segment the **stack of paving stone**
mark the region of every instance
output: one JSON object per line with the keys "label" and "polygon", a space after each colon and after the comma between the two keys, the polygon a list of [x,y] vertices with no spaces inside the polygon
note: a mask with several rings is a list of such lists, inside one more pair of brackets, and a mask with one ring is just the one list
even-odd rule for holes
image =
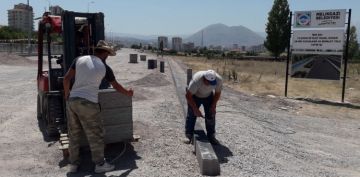
{"label": "stack of paving stone", "polygon": [[157,60],[155,59],[149,59],[148,62],[148,69],[153,69],[157,68]]}
{"label": "stack of paving stone", "polygon": [[138,63],[138,55],[136,54],[130,54],[130,59],[129,63]]}
{"label": "stack of paving stone", "polygon": [[69,145],[69,141],[68,134],[60,134],[60,138],[59,140],[60,144],[59,149],[62,150],[63,156],[65,158],[67,158],[69,155],[69,150],[68,152]]}
{"label": "stack of paving stone", "polygon": [[142,61],[146,61],[146,55],[140,55],[140,60]]}
{"label": "stack of paving stone", "polygon": [[[130,141],[133,139],[133,131],[132,108],[132,97],[127,96],[118,92],[113,89],[103,89],[105,90],[100,90],[98,98],[99,98],[99,103],[101,107],[101,111],[100,116],[102,118],[105,131],[105,144],[113,143],[117,142]],[[84,135],[81,141],[82,146],[88,145],[88,144],[86,139]]]}

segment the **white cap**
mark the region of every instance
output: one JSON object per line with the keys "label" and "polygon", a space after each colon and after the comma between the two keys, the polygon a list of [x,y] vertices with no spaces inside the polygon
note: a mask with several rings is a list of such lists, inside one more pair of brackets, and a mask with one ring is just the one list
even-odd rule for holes
{"label": "white cap", "polygon": [[205,79],[209,81],[211,85],[216,85],[217,81],[216,83],[216,72],[213,70],[207,70],[204,75]]}

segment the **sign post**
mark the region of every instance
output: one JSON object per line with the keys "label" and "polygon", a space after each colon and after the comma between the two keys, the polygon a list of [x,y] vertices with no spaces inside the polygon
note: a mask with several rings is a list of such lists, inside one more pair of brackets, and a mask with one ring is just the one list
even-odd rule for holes
{"label": "sign post", "polygon": [[345,50],[344,52],[345,33],[346,9],[336,9],[332,10],[299,11],[297,11],[293,14],[294,18],[293,31],[292,29],[291,52],[288,50],[288,58],[286,72],[285,95],[287,97],[289,61],[292,54],[297,54],[297,56],[292,57],[293,62],[292,65],[291,76],[293,77],[321,79],[339,80],[341,71],[341,58],[344,57],[344,70],[343,83],[342,102],[344,102],[347,68],[349,35],[350,31],[351,9],[349,9],[347,27],[347,36],[345,46]]}
{"label": "sign post", "polygon": [[342,97],[342,102],[344,102],[345,92],[346,83],[347,71],[348,55],[349,45],[350,29],[351,25],[350,27],[351,21],[351,9],[349,9],[348,19],[347,26],[347,33],[346,42],[344,58],[344,71],[343,80]]}
{"label": "sign post", "polygon": [[[287,54],[286,74],[285,93],[285,97],[287,97],[288,87],[288,82],[289,70],[289,66],[291,54],[291,48],[290,50],[291,44],[290,38],[288,41]],[[292,12],[290,12],[289,22],[290,20],[289,27],[290,30],[289,31],[290,35],[288,36],[291,36],[291,32],[292,20]]]}

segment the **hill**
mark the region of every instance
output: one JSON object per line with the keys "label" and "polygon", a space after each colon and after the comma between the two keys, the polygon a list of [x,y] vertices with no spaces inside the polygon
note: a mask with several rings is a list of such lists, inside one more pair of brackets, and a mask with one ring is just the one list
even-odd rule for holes
{"label": "hill", "polygon": [[197,45],[201,46],[202,34],[203,32],[203,42],[204,46],[212,45],[216,46],[220,45],[226,47],[232,47],[234,43],[240,46],[249,46],[263,44],[264,38],[258,34],[251,30],[243,26],[228,26],[220,23],[216,24],[210,25],[192,35],[184,40],[186,42],[193,42]]}

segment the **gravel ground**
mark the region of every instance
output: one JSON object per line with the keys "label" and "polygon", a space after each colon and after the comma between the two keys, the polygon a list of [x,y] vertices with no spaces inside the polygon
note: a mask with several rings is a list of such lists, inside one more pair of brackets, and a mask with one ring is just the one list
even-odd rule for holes
{"label": "gravel ground", "polygon": [[[58,147],[58,142],[43,138],[36,115],[36,63],[20,57],[13,57],[12,61],[4,54],[0,54],[0,162],[0,176],[47,176],[51,177],[64,176],[200,176],[198,164],[193,152],[193,146],[181,143],[183,136],[184,121],[182,104],[177,97],[176,88],[169,69],[169,63],[173,71],[182,81],[186,78],[183,65],[169,58],[163,59],[170,61],[166,64],[165,73],[161,73],[157,70],[148,70],[145,62],[140,61],[136,64],[129,63],[129,53],[137,53],[129,49],[122,49],[117,56],[108,59],[108,63],[113,69],[118,81],[125,86],[134,88],[133,109],[134,133],[141,136],[140,141],[127,144],[125,154],[116,161],[116,171],[98,175],[93,175],[93,165],[89,162],[88,149],[83,150],[83,163],[80,174],[67,174],[66,162],[62,158],[62,154]],[[306,102],[287,99],[253,96],[238,92],[225,87],[217,111],[217,136],[223,145],[214,147],[221,164],[221,176],[328,176],[360,176],[360,145],[359,141],[360,121],[358,116],[360,111],[347,108],[341,108],[346,114],[336,114],[331,111],[340,109],[333,106],[319,109]],[[106,153],[109,158],[123,149],[124,145],[120,143],[107,148]],[[179,82],[177,88],[185,88],[185,82]],[[156,58],[155,55],[147,58]]]}

